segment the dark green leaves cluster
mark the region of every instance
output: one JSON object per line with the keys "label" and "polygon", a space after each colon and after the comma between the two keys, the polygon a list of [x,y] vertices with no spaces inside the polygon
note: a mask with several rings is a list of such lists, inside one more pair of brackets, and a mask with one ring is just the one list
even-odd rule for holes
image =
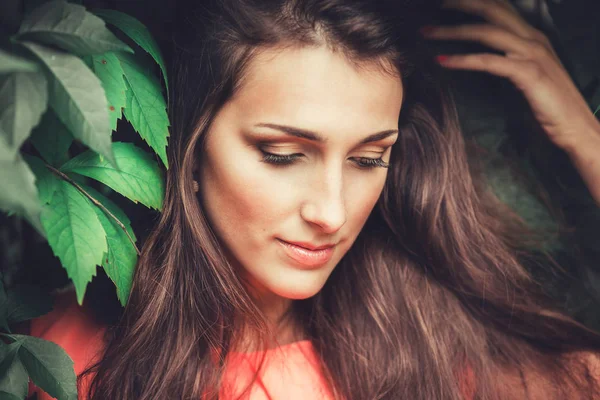
{"label": "dark green leaves cluster", "polygon": [[[43,1],[25,16],[18,30],[8,41],[9,47],[0,50],[0,209],[24,217],[45,237],[75,286],[78,302],[82,304],[87,285],[96,274],[97,266],[102,266],[115,285],[120,303],[126,305],[139,252],[129,218],[115,203],[90,185],[92,179],[104,192],[115,191],[134,202],[156,210],[161,210],[164,193],[163,167],[168,168],[166,151],[169,124],[161,81],[146,62],[153,59],[158,65],[168,90],[165,64],[157,44],[144,25],[130,16],[111,10],[100,10],[93,14],[80,5],[61,0]],[[60,347],[42,339],[10,333],[9,325],[43,315],[51,309],[51,301],[30,287],[18,286],[5,290],[0,279],[0,332],[0,382],[0,398],[24,399],[29,379],[54,397],[61,399],[77,399],[73,361]],[[157,156],[129,143],[112,141],[112,134],[123,115]],[[87,151],[72,153],[74,140],[88,147]],[[20,153],[24,143],[29,143],[27,153]],[[107,28],[106,22],[117,29],[115,33]]]}
{"label": "dark green leaves cluster", "polygon": [[52,342],[30,336],[10,333],[9,325],[38,317],[50,311],[52,307],[52,297],[42,292],[36,287],[25,285],[19,285],[6,292],[0,278],[0,329],[7,332],[0,335],[6,342],[0,339],[0,398],[4,399],[19,400],[24,399],[28,392],[28,383],[30,379],[38,386],[57,399],[77,399],[76,379],[73,367],[73,362],[61,347]]}

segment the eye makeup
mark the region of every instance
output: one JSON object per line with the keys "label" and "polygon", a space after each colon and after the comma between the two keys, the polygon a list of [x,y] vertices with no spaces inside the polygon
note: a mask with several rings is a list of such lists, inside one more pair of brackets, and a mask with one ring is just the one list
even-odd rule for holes
{"label": "eye makeup", "polygon": [[[276,154],[265,151],[262,146],[258,146],[258,150],[262,153],[262,161],[269,164],[280,166],[292,165],[297,159],[303,157],[304,155],[300,153],[284,154]],[[389,164],[383,161],[382,156],[378,158],[364,157],[352,157],[350,158],[359,168],[368,169],[380,167],[381,168],[389,168]]]}

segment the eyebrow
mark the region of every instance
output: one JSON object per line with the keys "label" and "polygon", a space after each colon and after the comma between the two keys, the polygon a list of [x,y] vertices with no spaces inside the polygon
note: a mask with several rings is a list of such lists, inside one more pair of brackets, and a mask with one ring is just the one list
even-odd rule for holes
{"label": "eyebrow", "polygon": [[[268,123],[259,123],[254,126],[257,127],[265,127],[278,130],[291,136],[297,137],[317,142],[325,143],[328,140],[316,132],[304,129],[284,125]],[[361,140],[360,144],[364,144],[381,140],[386,138],[394,134],[398,133],[398,129],[393,129],[374,133]]]}

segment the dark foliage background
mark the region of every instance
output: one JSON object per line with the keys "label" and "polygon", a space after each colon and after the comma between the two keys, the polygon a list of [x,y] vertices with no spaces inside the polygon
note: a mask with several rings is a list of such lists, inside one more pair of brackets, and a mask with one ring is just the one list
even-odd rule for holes
{"label": "dark foliage background", "polygon": [[[462,71],[447,71],[455,92],[465,137],[476,142],[485,149],[485,171],[493,190],[531,225],[547,229],[549,233],[544,249],[554,255],[567,271],[565,275],[550,275],[544,265],[530,265],[531,270],[570,314],[590,327],[600,329],[600,209],[594,202],[566,154],[550,143],[531,116],[528,105],[511,83],[504,79],[481,73]],[[596,0],[531,0],[515,1],[531,24],[544,31],[552,41],[562,60],[594,111],[600,104],[600,2]],[[34,283],[47,292],[69,283],[66,273],[46,242],[23,220],[0,213],[0,263],[5,283],[9,287],[17,283]],[[147,26],[158,41],[168,62],[172,45],[171,34],[181,15],[185,15],[186,1],[136,0],[90,0],[81,2],[88,8],[106,8],[119,10],[136,17]],[[89,287],[84,300],[107,322],[114,322],[121,310],[114,287],[101,268]],[[138,206],[113,193],[107,193],[128,215],[141,245],[157,217],[156,212]],[[25,6],[21,0],[0,1],[0,27],[8,34],[18,27]],[[436,43],[434,49],[440,53],[469,52],[483,50],[476,43]],[[474,18],[455,12],[432,12],[433,23],[453,23],[472,22]],[[121,123],[112,141],[135,137],[128,124]],[[144,147],[142,140],[135,144]]]}

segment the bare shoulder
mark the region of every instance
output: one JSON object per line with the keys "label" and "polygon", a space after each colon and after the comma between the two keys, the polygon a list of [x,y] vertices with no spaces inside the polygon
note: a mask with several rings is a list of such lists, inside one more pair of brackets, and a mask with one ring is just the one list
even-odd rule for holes
{"label": "bare shoulder", "polygon": [[[570,372],[574,373],[576,377],[581,379],[581,384],[591,383],[597,387],[600,387],[600,352],[594,351],[589,351],[575,351],[565,354],[565,359],[569,361],[567,365],[570,369]],[[585,397],[596,400],[600,400],[600,393],[596,393],[590,397]]]}
{"label": "bare shoulder", "polygon": [[598,382],[600,382],[600,353],[592,351],[579,351],[575,352],[571,352],[569,355],[574,361],[578,361],[583,363],[588,369],[591,376]]}

